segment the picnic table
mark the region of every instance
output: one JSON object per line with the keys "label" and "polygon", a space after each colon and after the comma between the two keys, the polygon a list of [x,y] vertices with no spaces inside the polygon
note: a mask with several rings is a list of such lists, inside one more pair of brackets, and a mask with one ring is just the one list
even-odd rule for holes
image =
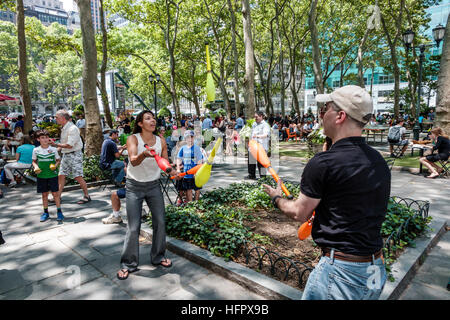
{"label": "picnic table", "polygon": [[379,136],[380,138],[380,142],[383,142],[383,139],[386,135],[387,137],[387,132],[389,129],[389,127],[387,126],[380,126],[376,125],[378,126],[368,126],[364,127],[363,132],[366,136],[366,139],[368,143],[371,136],[373,140],[373,142],[376,142],[376,137]]}

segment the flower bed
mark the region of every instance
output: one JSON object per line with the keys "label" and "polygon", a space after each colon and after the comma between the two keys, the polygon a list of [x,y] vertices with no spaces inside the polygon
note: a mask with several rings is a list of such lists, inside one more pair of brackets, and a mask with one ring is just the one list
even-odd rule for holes
{"label": "flower bed", "polygon": [[[186,241],[208,250],[212,253],[254,269],[296,288],[303,288],[311,271],[320,259],[321,251],[311,238],[301,241],[297,237],[297,229],[301,224],[287,217],[272,206],[270,198],[263,190],[262,183],[276,186],[271,176],[254,183],[237,183],[205,193],[199,201],[194,201],[183,207],[168,205],[166,209],[167,232],[169,236]],[[406,246],[413,245],[414,238],[426,230],[429,222],[427,201],[418,209],[419,202],[412,200],[406,203],[399,198],[390,198],[388,212],[381,231],[385,242],[384,252],[388,273],[392,264]],[[287,189],[296,197],[300,189],[298,183],[285,182]]]}

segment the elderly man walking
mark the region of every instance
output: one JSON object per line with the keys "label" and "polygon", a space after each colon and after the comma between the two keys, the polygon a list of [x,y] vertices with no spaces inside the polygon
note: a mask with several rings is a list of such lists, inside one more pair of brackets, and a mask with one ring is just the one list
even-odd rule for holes
{"label": "elderly man walking", "polygon": [[84,193],[84,197],[76,203],[83,204],[91,201],[88,191],[86,183],[83,177],[83,154],[82,152],[83,144],[81,140],[79,128],[72,123],[70,114],[65,110],[58,110],[55,116],[57,123],[62,126],[60,144],[52,143],[52,145],[61,149],[62,157],[58,178],[60,197],[66,181],[66,176],[69,175],[73,177],[80,185]]}

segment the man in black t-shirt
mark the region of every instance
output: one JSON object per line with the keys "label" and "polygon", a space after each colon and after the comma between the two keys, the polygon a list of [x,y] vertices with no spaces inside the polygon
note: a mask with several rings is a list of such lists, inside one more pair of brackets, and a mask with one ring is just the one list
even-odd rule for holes
{"label": "man in black t-shirt", "polygon": [[329,150],[315,155],[307,164],[301,178],[301,193],[297,200],[288,200],[281,197],[281,184],[275,189],[265,185],[265,191],[271,196],[273,204],[288,216],[301,222],[307,221],[315,213],[311,232],[313,240],[322,250],[323,256],[309,277],[302,298],[314,300],[335,299],[378,299],[386,281],[386,273],[381,254],[383,243],[380,230],[385,217],[390,191],[390,171],[380,153],[366,144],[365,139],[361,136],[363,127],[369,120],[373,110],[371,96],[359,86],[346,86],[336,90],[330,94],[318,94],[315,101],[326,103],[320,113],[323,123],[325,135],[332,139],[333,144]]}

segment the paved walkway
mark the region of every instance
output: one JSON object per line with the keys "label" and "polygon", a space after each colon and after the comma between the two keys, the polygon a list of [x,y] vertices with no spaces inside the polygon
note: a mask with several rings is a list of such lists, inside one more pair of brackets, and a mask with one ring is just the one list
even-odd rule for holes
{"label": "paved walkway", "polygon": [[[0,246],[0,299],[157,299],[190,300],[205,299],[209,300],[252,299],[264,298],[181,257],[168,251],[168,257],[172,259],[174,266],[169,269],[151,266],[149,257],[150,245],[142,243],[140,254],[140,272],[133,274],[125,281],[120,281],[116,277],[126,229],[125,225],[103,225],[100,220],[111,212],[108,189],[102,191],[100,187],[89,189],[93,201],[85,205],[75,204],[82,194],[80,190],[63,193],[63,210],[67,220],[59,224],[55,218],[55,206],[49,208],[52,220],[40,224],[41,201],[32,184],[13,189],[5,190],[5,197],[0,200],[0,226],[7,244]],[[447,233],[431,253],[401,299],[449,299],[448,293],[444,291],[449,277],[450,257],[449,232]],[[439,221],[448,221],[450,191],[448,178],[431,180],[410,173],[392,171],[392,195],[431,201],[430,214]],[[208,190],[234,182],[241,182],[247,172],[246,159],[239,159],[235,162],[228,159],[215,165],[209,182],[204,189]],[[298,159],[283,157],[279,169],[280,178],[298,181],[304,166]]]}

